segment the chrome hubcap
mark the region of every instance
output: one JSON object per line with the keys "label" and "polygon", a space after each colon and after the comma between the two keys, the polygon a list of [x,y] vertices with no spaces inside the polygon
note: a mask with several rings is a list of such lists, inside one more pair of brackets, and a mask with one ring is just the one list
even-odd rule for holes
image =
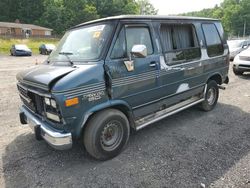
{"label": "chrome hubcap", "polygon": [[107,151],[111,151],[117,148],[120,144],[122,140],[123,132],[122,124],[118,121],[114,120],[105,125],[103,130],[101,136],[100,140],[102,148]]}
{"label": "chrome hubcap", "polygon": [[215,101],[216,97],[216,92],[215,88],[210,88],[208,91],[207,96],[207,100],[209,105],[213,105]]}

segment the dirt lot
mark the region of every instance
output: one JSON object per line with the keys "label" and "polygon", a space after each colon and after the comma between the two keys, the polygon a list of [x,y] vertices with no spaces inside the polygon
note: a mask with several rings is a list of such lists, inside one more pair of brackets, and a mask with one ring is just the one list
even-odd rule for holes
{"label": "dirt lot", "polygon": [[69,151],[55,151],[44,142],[37,142],[29,127],[20,125],[18,115],[18,109],[20,102],[17,92],[15,75],[20,71],[43,61],[47,56],[19,57],[0,56],[0,151],[1,155],[0,166],[0,187],[118,187],[199,187],[204,184],[208,187],[250,187],[250,74],[240,77],[236,77],[230,71],[230,83],[226,91],[221,91],[218,105],[212,112],[204,113],[195,108],[189,109],[152,125],[132,135],[125,151],[114,159],[104,162],[95,161],[87,155],[79,144]]}

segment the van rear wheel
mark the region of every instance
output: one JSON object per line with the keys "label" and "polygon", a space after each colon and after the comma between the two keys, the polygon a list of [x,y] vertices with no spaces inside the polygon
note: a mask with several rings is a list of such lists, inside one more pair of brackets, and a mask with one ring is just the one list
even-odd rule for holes
{"label": "van rear wheel", "polygon": [[212,80],[210,80],[209,82],[208,80],[207,87],[205,95],[205,99],[201,104],[201,109],[205,111],[210,111],[216,106],[218,99],[219,95],[219,91],[218,86],[216,81]]}
{"label": "van rear wheel", "polygon": [[121,112],[115,109],[109,109],[99,112],[92,117],[88,123],[86,128],[84,131],[84,145],[88,153],[93,157],[99,160],[106,160],[114,157],[118,155],[124,148],[129,138],[130,130],[129,123],[127,117]]}

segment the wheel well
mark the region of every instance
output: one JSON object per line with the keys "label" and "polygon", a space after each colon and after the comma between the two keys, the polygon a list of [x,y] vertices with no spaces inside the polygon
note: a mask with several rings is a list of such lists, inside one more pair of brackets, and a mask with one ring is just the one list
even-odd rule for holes
{"label": "wheel well", "polygon": [[83,132],[86,127],[87,126],[85,126],[94,115],[99,112],[103,110],[110,109],[110,108],[119,110],[120,111],[125,114],[128,119],[130,126],[130,127],[134,129],[135,127],[133,116],[133,115],[130,109],[124,105],[113,105],[115,106],[111,106],[108,108],[101,109],[92,113],[88,118],[83,127],[81,131],[81,135],[83,135]]}
{"label": "wheel well", "polygon": [[216,74],[212,76],[207,80],[213,80],[217,82],[217,84],[221,85],[222,83],[222,79],[220,75],[218,74]]}
{"label": "wheel well", "polygon": [[130,123],[130,127],[135,128],[134,125],[133,115],[131,111],[127,106],[123,105],[117,105],[109,107],[115,109],[116,109],[120,111],[125,114],[128,119],[129,123]]}

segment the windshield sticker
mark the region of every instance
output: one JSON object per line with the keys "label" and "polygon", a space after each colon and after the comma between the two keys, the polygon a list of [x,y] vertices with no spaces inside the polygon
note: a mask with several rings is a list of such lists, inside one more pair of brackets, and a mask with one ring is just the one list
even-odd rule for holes
{"label": "windshield sticker", "polygon": [[101,34],[101,32],[99,31],[97,31],[93,33],[93,38],[99,38]]}

